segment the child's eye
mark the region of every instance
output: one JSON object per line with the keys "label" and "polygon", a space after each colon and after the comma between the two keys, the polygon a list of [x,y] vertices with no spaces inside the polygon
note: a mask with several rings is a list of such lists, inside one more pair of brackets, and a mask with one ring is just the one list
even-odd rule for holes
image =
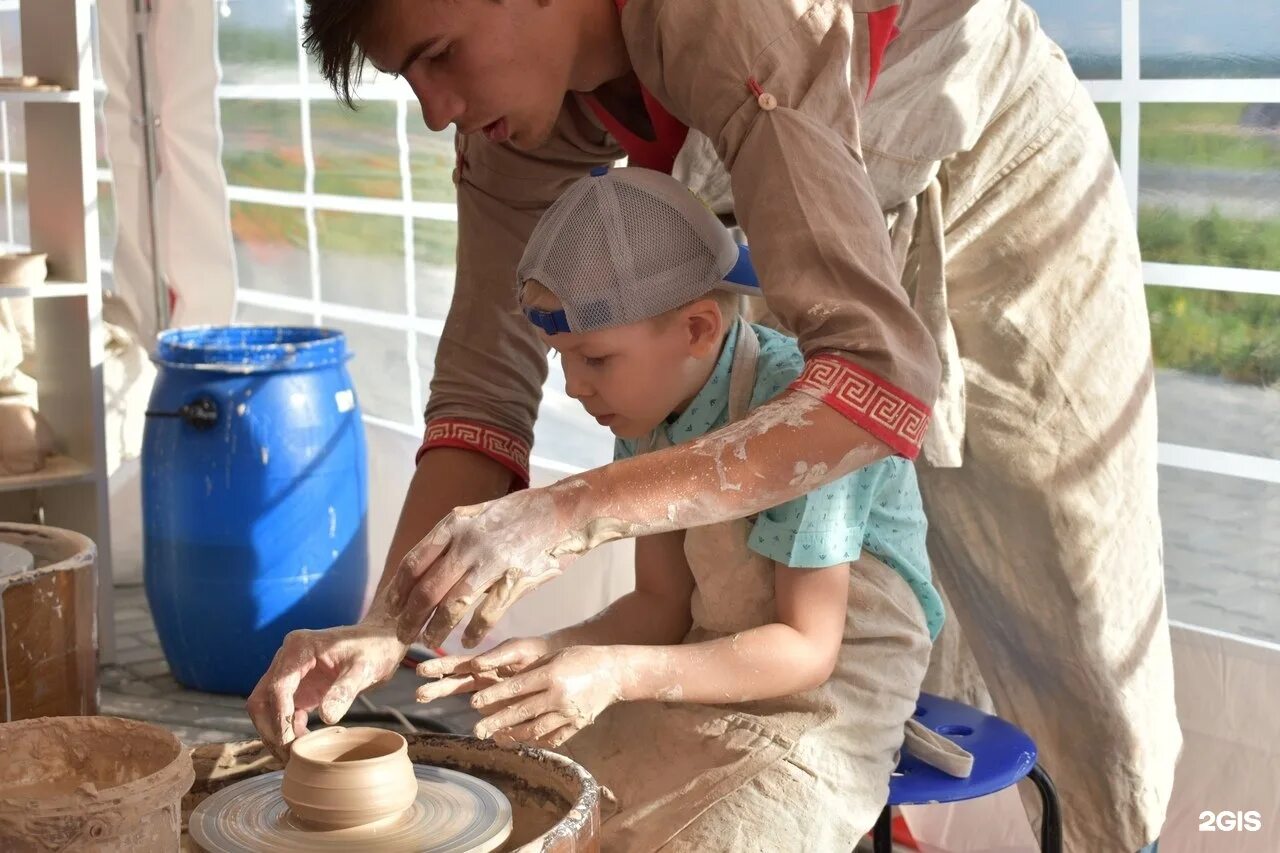
{"label": "child's eye", "polygon": [[604,356],[600,357],[584,357],[584,363],[590,367],[599,367],[604,365],[608,359],[608,356]]}

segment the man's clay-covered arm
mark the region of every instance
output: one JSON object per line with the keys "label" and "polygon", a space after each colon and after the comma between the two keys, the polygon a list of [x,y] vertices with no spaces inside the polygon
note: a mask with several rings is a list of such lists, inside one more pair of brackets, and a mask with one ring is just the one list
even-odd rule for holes
{"label": "man's clay-covered arm", "polygon": [[484,454],[468,450],[448,447],[439,447],[421,455],[407,491],[378,586],[379,592],[387,585],[405,554],[442,518],[457,506],[488,501],[508,493],[515,483],[515,476],[508,467]]}
{"label": "man's clay-covered arm", "polygon": [[[731,177],[736,216],[751,243],[752,256],[770,311],[798,338],[807,367],[793,387],[817,398],[900,455],[913,459],[918,452],[938,389],[940,366],[933,338],[909,304],[891,248],[884,216],[862,159],[858,107],[871,95],[877,30],[892,25],[892,18],[855,12],[863,3],[743,1],[733,4],[635,0],[624,14],[624,27],[648,7],[659,25],[635,30],[648,35],[631,52],[639,76],[672,111],[712,140]],[[691,34],[717,32],[715,46]]]}

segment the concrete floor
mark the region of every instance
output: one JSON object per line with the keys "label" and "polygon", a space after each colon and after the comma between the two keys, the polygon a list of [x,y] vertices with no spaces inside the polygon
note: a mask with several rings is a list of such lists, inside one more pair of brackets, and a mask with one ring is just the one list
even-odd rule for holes
{"label": "concrete floor", "polygon": [[[1161,465],[1159,492],[1164,539],[1165,573],[1170,618],[1187,624],[1280,645],[1280,484],[1170,467]],[[1161,441],[1274,459],[1280,458],[1280,389],[1239,384],[1163,369],[1156,376]]]}
{"label": "concrete floor", "polygon": [[[100,713],[157,723],[169,729],[188,745],[249,739],[257,736],[244,708],[244,697],[212,694],[186,689],[172,677],[159,644],[142,586],[116,586],[115,624],[117,633],[117,663],[100,668]],[[421,681],[410,668],[402,668],[389,683],[365,694],[375,707],[392,706],[426,730],[468,733],[479,718],[463,697],[451,697],[422,706],[414,701],[412,694]],[[367,710],[360,701],[353,707],[352,716]],[[369,722],[389,728],[401,728],[396,722]]]}

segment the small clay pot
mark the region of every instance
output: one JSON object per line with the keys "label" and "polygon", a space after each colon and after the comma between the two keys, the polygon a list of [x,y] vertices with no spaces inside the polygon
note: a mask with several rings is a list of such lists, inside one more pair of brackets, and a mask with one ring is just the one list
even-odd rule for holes
{"label": "small clay pot", "polygon": [[30,286],[44,282],[48,276],[47,263],[47,253],[2,253],[0,257],[0,284]]}
{"label": "small clay pot", "polygon": [[398,815],[414,803],[418,788],[404,737],[394,732],[370,727],[347,728],[335,726],[309,733],[295,741],[283,776],[282,795],[294,817],[325,829],[340,829],[363,825]]}

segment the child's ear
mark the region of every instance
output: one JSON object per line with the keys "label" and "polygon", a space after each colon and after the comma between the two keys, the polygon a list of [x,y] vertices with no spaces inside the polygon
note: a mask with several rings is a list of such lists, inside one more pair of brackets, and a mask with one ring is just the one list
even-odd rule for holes
{"label": "child's ear", "polygon": [[690,357],[704,358],[718,353],[725,328],[725,321],[716,300],[712,298],[703,298],[689,304],[683,311]]}

